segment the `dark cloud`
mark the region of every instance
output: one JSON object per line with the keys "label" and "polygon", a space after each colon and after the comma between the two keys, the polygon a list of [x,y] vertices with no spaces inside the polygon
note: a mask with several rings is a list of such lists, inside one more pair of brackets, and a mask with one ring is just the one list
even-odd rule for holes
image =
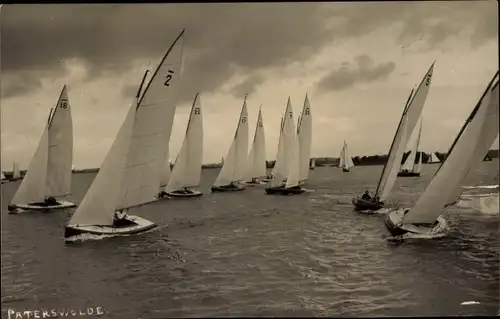
{"label": "dark cloud", "polygon": [[430,43],[438,43],[450,35],[469,27],[473,29],[473,39],[478,45],[496,36],[497,2],[421,2],[384,2],[380,3],[332,3],[328,4],[308,3],[240,3],[91,5],[87,4],[27,5],[5,5],[2,10],[1,30],[2,42],[2,74],[24,71],[30,72],[32,77],[39,77],[49,70],[64,72],[63,61],[74,58],[81,58],[89,66],[88,81],[105,73],[113,72],[119,74],[132,67],[132,63],[138,59],[150,59],[155,65],[182,28],[186,28],[185,41],[186,51],[182,100],[191,100],[196,91],[213,92],[222,86],[238,72],[246,73],[250,84],[254,75],[270,68],[278,69],[308,59],[324,46],[331,44],[334,40],[367,34],[379,28],[398,25],[402,33],[398,41],[404,42],[417,36],[422,36]]}
{"label": "dark cloud", "polygon": [[264,78],[263,76],[258,74],[253,74],[255,75],[250,76],[240,83],[232,87],[230,91],[234,97],[239,98],[244,98],[246,94],[251,94],[256,91],[257,87],[264,82]]}
{"label": "dark cloud", "polygon": [[4,78],[2,81],[1,90],[1,94],[2,98],[7,98],[24,94],[34,89],[41,87],[42,83],[39,77],[33,77],[29,74],[25,72],[20,72],[12,74],[6,76],[2,75]]}
{"label": "dark cloud", "polygon": [[375,65],[371,58],[366,55],[361,55],[356,57],[355,56],[356,65],[345,62],[336,70],[334,70],[329,74],[322,78],[317,84],[317,88],[319,92],[323,92],[331,90],[342,90],[353,86],[358,83],[364,83],[371,82],[387,78],[391,73],[395,70],[396,66],[394,62],[385,62]]}

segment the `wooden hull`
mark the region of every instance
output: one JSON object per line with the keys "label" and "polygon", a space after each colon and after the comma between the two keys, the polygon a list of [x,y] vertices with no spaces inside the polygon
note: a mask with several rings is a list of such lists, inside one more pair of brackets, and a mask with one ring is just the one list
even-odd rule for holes
{"label": "wooden hull", "polygon": [[435,223],[430,225],[428,224],[425,225],[421,224],[406,224],[402,221],[405,214],[410,209],[403,208],[399,209],[393,210],[386,215],[384,222],[386,227],[392,236],[415,235],[421,235],[425,236],[429,238],[434,238],[443,237],[448,226],[446,220],[441,216],[438,217]]}
{"label": "wooden hull", "polygon": [[412,172],[408,171],[408,172],[407,172],[402,171],[398,172],[397,176],[400,177],[419,177],[420,175],[420,173]]}
{"label": "wooden hull", "polygon": [[369,210],[376,211],[382,208],[385,205],[382,203],[375,203],[371,201],[364,200],[356,197],[352,199],[352,202],[355,207],[356,210]]}
{"label": "wooden hull", "polygon": [[238,185],[228,185],[218,186],[212,185],[211,187],[211,191],[214,192],[230,192],[241,191],[245,190],[245,187]]}
{"label": "wooden hull", "polygon": [[42,211],[44,212],[54,210],[59,210],[76,207],[77,205],[71,202],[67,201],[58,201],[59,205],[42,205],[37,203],[25,204],[12,204],[8,205],[8,213],[11,214],[15,214],[19,213],[23,211]]}
{"label": "wooden hull", "polygon": [[305,190],[299,187],[300,188],[286,188],[283,186],[279,186],[277,187],[269,187],[265,189],[266,194],[271,195],[285,195],[283,196],[292,195],[301,194],[305,192]]}
{"label": "wooden hull", "polygon": [[167,196],[174,198],[188,198],[199,197],[203,195],[203,193],[199,191],[192,191],[191,193],[187,193],[171,192],[166,192]]}
{"label": "wooden hull", "polygon": [[84,234],[117,236],[122,235],[128,235],[143,232],[155,227],[157,225],[139,216],[129,215],[124,219],[130,224],[121,226],[95,225],[84,226],[74,225],[69,225],[65,227],[65,233],[64,235],[65,239],[70,239],[73,237]]}

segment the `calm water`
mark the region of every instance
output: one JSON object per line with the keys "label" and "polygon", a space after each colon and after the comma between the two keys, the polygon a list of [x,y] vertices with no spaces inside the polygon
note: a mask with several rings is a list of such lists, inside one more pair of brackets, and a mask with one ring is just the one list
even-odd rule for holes
{"label": "calm water", "polygon": [[[206,195],[200,199],[163,201],[138,208],[134,212],[159,224],[155,230],[139,235],[64,245],[63,227],[72,212],[34,213],[7,215],[6,207],[20,182],[2,184],[2,287],[2,317],[6,318],[7,308],[22,309],[104,307],[108,318],[148,318],[220,316],[385,316],[389,315],[436,316],[469,314],[494,315],[498,313],[499,297],[499,240],[498,195],[477,197],[499,189],[470,190],[459,208],[455,207],[445,214],[453,228],[448,238],[432,241],[409,242],[402,245],[390,244],[385,238],[388,234],[383,223],[383,216],[362,216],[352,211],[351,196],[375,186],[382,167],[355,167],[349,174],[334,168],[317,168],[312,174],[307,187],[316,191],[297,196],[284,197],[264,195],[264,186],[253,187],[239,193],[208,193],[209,185],[215,178],[218,170],[204,170],[202,188]],[[438,165],[425,165],[422,178],[400,178],[395,187],[394,198],[403,203],[412,203],[428,183]],[[466,185],[485,185],[498,184],[498,160],[482,163],[475,178]],[[74,174],[72,201],[79,203],[95,174]],[[466,301],[479,301],[477,305],[460,305]]]}

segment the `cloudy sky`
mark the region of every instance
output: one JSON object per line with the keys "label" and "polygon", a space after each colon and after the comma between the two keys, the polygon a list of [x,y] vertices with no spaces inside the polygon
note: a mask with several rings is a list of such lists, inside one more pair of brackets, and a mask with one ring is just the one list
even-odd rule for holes
{"label": "cloudy sky", "polygon": [[185,59],[181,98],[177,111],[170,147],[172,159],[180,149],[191,104],[196,92],[200,92],[204,116],[205,139],[204,162],[218,162],[226,153],[232,138],[244,95],[248,93],[250,131],[253,135],[259,105],[263,105],[268,159],[275,159],[280,119],[290,95],[296,120],[307,92],[311,103],[313,122],[312,156],[338,156],[345,138],[353,155],[386,154],[410,89],[418,84],[432,62],[436,60],[433,83],[424,111],[424,122],[421,148],[425,151],[446,151],[498,66],[497,1],[432,2],[224,4],[5,5],[1,12],[1,163],[3,169],[10,169],[14,159],[25,169],[35,149],[49,111],[55,104],[63,85],[68,84],[73,116],[75,147],[74,163],[79,167],[99,167],[123,119],[145,69],[153,69],[180,31],[185,28]]}

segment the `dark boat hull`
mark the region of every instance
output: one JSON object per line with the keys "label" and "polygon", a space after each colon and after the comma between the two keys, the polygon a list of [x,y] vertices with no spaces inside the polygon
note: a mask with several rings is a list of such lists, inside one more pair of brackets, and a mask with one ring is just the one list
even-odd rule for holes
{"label": "dark boat hull", "polygon": [[381,203],[375,203],[371,201],[364,200],[356,197],[352,199],[352,203],[355,207],[356,210],[369,210],[376,211],[380,209],[385,205]]}
{"label": "dark boat hull", "polygon": [[343,172],[348,172],[351,170],[344,168],[343,167]]}
{"label": "dark boat hull", "polygon": [[230,192],[241,191],[245,190],[245,187],[239,185],[227,186],[216,186],[212,185],[211,187],[211,191],[214,192]]}
{"label": "dark boat hull", "polygon": [[66,226],[64,235],[65,239],[84,234],[117,236],[118,235],[127,235],[140,233],[156,227],[157,225],[141,217],[137,216],[130,215],[125,218],[126,224],[121,226],[110,226],[92,225],[88,226],[70,225]]}
{"label": "dark boat hull", "polygon": [[192,191],[191,193],[187,193],[171,192],[166,192],[166,194],[168,197],[177,198],[188,198],[199,197],[203,195],[203,193],[199,191]]}
{"label": "dark boat hull", "polygon": [[283,195],[287,196],[288,195],[292,195],[301,194],[305,192],[306,191],[302,188],[285,188],[284,186],[281,186],[277,187],[271,187],[265,188],[265,190],[266,194],[273,195]]}
{"label": "dark boat hull", "polygon": [[397,176],[400,177],[420,177],[420,173],[411,172],[407,172],[402,171],[398,172]]}

